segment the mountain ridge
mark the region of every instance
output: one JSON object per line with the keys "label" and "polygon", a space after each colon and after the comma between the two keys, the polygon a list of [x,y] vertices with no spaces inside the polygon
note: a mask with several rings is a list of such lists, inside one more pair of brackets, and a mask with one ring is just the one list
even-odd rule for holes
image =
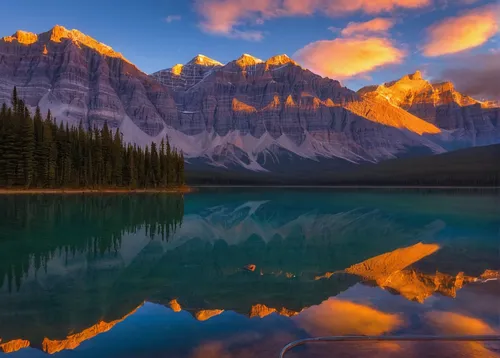
{"label": "mountain ridge", "polygon": [[[407,155],[414,152],[442,153],[454,147],[456,141],[462,139],[458,131],[437,121],[427,120],[417,113],[369,91],[354,92],[335,80],[322,77],[302,67],[287,55],[275,55],[264,61],[247,54],[225,64],[200,54],[188,62],[147,75],[111,48],[78,31],[57,26],[47,32],[39,34],[20,32],[0,40],[0,101],[9,102],[12,88],[16,85],[20,95],[31,108],[38,105],[43,110],[51,109],[57,120],[76,125],[82,121],[87,128],[101,126],[106,121],[111,128],[119,128],[125,140],[143,146],[167,138],[190,160],[197,160],[219,168],[244,168],[256,171],[269,171],[278,166],[289,168],[299,159],[318,161],[323,159],[356,163],[374,163]],[[490,137],[480,134],[472,141],[467,137],[464,145],[488,144],[500,139],[500,134],[488,128],[483,129]],[[405,77],[403,81],[424,81],[420,72]],[[500,121],[496,120],[493,127],[497,128]]]}

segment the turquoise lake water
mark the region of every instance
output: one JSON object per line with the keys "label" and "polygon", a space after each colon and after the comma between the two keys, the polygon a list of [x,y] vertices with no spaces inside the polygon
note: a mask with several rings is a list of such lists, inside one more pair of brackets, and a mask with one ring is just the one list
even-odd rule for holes
{"label": "turquoise lake water", "polygon": [[[191,358],[278,357],[282,347],[295,339],[327,335],[480,334],[500,334],[500,200],[498,190],[375,190],[235,188],[231,189],[206,189],[182,196],[162,194],[106,195],[26,195],[0,196],[0,354],[9,357],[45,357],[49,354],[62,357],[187,357]],[[403,343],[360,343],[307,346],[291,351],[286,357],[500,357],[500,347],[492,343],[431,344]]]}

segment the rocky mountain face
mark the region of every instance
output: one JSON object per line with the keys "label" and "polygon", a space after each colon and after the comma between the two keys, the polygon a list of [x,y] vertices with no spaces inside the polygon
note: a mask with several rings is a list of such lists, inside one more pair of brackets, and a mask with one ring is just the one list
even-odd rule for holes
{"label": "rocky mountain face", "polygon": [[320,158],[338,158],[348,162],[377,161],[397,156],[413,148],[423,148],[430,152],[442,152],[442,148],[426,137],[440,133],[439,128],[383,101],[362,98],[336,81],[319,76],[300,66],[286,55],[275,56],[264,61],[246,54],[222,67],[217,61],[202,57],[204,63],[197,57],[187,64],[153,74],[156,79],[176,92],[175,98],[179,109],[179,123],[167,123],[182,133],[199,139],[184,144],[183,150],[225,166],[235,165],[257,170],[270,167],[286,158],[299,157],[316,160]]}
{"label": "rocky mountain face", "polygon": [[497,103],[479,101],[468,96],[462,94],[456,90],[451,82],[432,83],[424,79],[419,71],[415,73],[405,76],[399,80],[383,84],[379,86],[370,86],[360,89],[357,93],[366,98],[374,98],[383,99],[393,105],[401,108],[430,123],[435,125],[451,135],[451,145],[471,146],[498,143],[500,139],[500,109]]}
{"label": "rocky mountain face", "polygon": [[9,103],[13,87],[17,86],[21,97],[31,107],[39,105],[44,112],[49,108],[57,119],[76,125],[81,121],[88,127],[103,124],[105,120],[113,127],[119,127],[125,120],[132,120],[139,129],[150,135],[157,135],[164,127],[165,121],[172,121],[177,115],[175,103],[171,94],[150,77],[140,71],[119,53],[76,30],[67,30],[59,25],[49,31],[38,35],[21,31],[0,40],[0,101]]}
{"label": "rocky mountain face", "polygon": [[[443,88],[434,102],[453,107],[428,106],[421,91],[410,101],[403,89],[398,90],[399,102],[389,101],[385,93],[400,85],[389,86],[382,96],[376,88],[357,93],[344,87],[337,81],[319,76],[304,68],[285,55],[275,56],[264,61],[245,54],[225,65],[200,54],[184,65],[179,64],[148,76],[111,48],[78,31],[57,26],[39,35],[20,31],[0,40],[0,102],[9,102],[12,89],[16,85],[21,97],[33,108],[38,105],[45,111],[50,108],[57,120],[76,125],[81,121],[88,128],[108,122],[112,128],[120,128],[125,140],[142,145],[160,141],[167,136],[173,145],[183,152],[190,163],[207,163],[218,167],[241,168],[263,171],[300,161],[319,162],[330,159],[343,164],[379,161],[419,153],[442,153],[449,142],[458,136],[449,136],[448,131],[463,127],[472,121],[475,129],[482,126],[481,134],[498,127],[498,112],[491,110],[489,122],[479,123],[487,109],[462,96],[457,103],[453,94]],[[460,115],[436,114],[458,105]],[[405,82],[426,82],[414,75]],[[495,133],[487,140],[496,141]]]}

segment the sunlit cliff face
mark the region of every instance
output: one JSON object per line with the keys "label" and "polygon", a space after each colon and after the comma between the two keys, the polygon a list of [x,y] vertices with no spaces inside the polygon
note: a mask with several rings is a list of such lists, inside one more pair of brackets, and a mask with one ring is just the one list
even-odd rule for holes
{"label": "sunlit cliff face", "polygon": [[408,109],[414,105],[425,104],[429,104],[436,106],[449,104],[453,102],[461,106],[467,106],[476,104],[480,104],[484,109],[494,106],[487,102],[481,102],[462,94],[455,90],[454,84],[450,82],[432,83],[424,79],[420,71],[416,71],[415,73],[407,75],[395,81],[386,83],[379,86],[370,86],[360,89],[359,93],[363,96],[370,98],[381,98],[393,105],[404,109]]}
{"label": "sunlit cliff face", "polygon": [[409,113],[398,107],[387,104],[376,98],[365,97],[362,101],[358,101],[347,103],[346,102],[345,107],[352,112],[369,120],[384,125],[401,129],[405,129],[420,135],[427,134],[436,134],[441,133],[440,129],[434,125],[419,118]]}
{"label": "sunlit cliff face", "polygon": [[[105,56],[110,57],[118,58],[130,63],[122,54],[115,51],[109,46],[99,42],[91,37],[84,34],[77,30],[69,30],[61,26],[57,25],[46,33],[37,35],[33,33],[22,31],[17,31],[14,35],[5,37],[2,40],[6,42],[17,42],[23,45],[31,45],[41,41],[48,39],[48,42],[54,42],[59,43],[65,40],[69,40],[78,46],[82,45],[88,47]],[[48,52],[46,47],[47,43],[44,43],[44,55]]]}
{"label": "sunlit cliff face", "polygon": [[13,35],[4,37],[3,40],[6,42],[12,42],[16,41],[21,44],[26,45],[30,45],[38,41],[38,35],[35,34],[30,32],[27,32],[20,30]]}

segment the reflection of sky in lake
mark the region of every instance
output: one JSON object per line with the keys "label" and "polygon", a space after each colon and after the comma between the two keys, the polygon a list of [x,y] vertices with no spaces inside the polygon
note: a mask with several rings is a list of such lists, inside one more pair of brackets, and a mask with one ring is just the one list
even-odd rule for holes
{"label": "reflection of sky in lake", "polygon": [[[68,214],[65,223],[50,216],[46,210],[55,205],[49,200],[33,215],[44,219],[9,227],[21,239],[0,241],[0,258],[9,249],[8,263],[22,275],[13,278],[10,292],[5,278],[0,294],[0,344],[10,343],[13,357],[45,356],[44,351],[63,357],[275,357],[286,343],[299,338],[322,335],[368,334],[491,334],[500,332],[499,281],[471,282],[486,270],[500,270],[499,244],[500,212],[497,196],[483,193],[376,193],[313,191],[265,191],[238,193],[228,192],[190,194],[180,206],[179,200],[164,202],[151,199],[106,199],[115,226],[95,224],[103,210],[89,210],[78,221],[78,225],[90,227],[87,235],[68,236],[68,221],[76,229],[74,218],[82,206],[102,208],[99,198],[90,202],[58,202]],[[363,344],[358,343],[297,348],[289,357],[324,356],[409,356],[500,356],[493,344],[435,344],[395,343]],[[336,271],[365,265],[369,263],[370,272],[347,275]],[[171,228],[163,241],[154,225]],[[35,255],[49,259],[36,270],[33,262]],[[435,254],[421,249],[436,243],[440,248]],[[180,215],[171,206],[184,210],[181,224],[172,225]],[[90,243],[97,242],[105,248],[96,254]],[[251,263],[257,266],[256,272],[248,272],[242,267]],[[177,299],[181,312],[173,311],[172,299]],[[119,211],[128,206],[134,217]],[[29,340],[30,348],[23,348],[21,339]],[[144,210],[139,218],[134,209],[139,206]],[[35,233],[41,233],[43,240],[33,241]],[[29,201],[30,211],[41,203]],[[60,249],[65,243],[70,250]],[[113,239],[106,239],[111,230]]]}

